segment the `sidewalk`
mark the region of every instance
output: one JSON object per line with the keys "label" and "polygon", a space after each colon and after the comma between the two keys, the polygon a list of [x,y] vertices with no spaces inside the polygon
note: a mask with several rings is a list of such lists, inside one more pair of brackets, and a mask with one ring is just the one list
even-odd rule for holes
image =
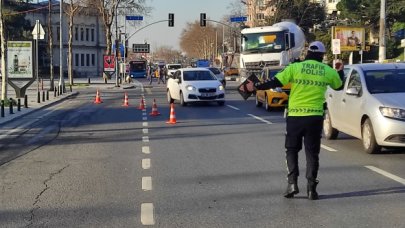
{"label": "sidewalk", "polygon": [[[8,123],[38,110],[48,107],[65,99],[72,96],[77,95],[82,88],[92,88],[98,87],[111,89],[115,88],[115,80],[109,80],[106,85],[102,79],[102,78],[90,78],[90,85],[87,78],[78,78],[74,80],[75,85],[72,90],[72,93],[67,85],[66,89],[66,93],[59,95],[54,96],[54,92],[49,91],[49,100],[46,99],[46,91],[50,86],[50,80],[44,80],[43,91],[42,89],[42,85],[40,85],[40,104],[37,99],[38,86],[35,81],[30,87],[27,88],[26,93],[28,100],[28,108],[24,108],[24,98],[20,98],[21,106],[20,112],[16,109],[18,109],[17,105],[13,106],[13,114],[10,114],[10,110],[8,106],[4,108],[4,117],[0,117],[0,128]],[[8,99],[12,98],[17,101],[15,90],[9,84],[8,86],[7,95]],[[134,84],[125,84],[120,85],[120,89],[135,88]],[[43,101],[43,92],[44,90],[45,97],[45,101]],[[57,81],[55,81],[55,85],[57,85]],[[1,80],[0,85],[1,87]]]}

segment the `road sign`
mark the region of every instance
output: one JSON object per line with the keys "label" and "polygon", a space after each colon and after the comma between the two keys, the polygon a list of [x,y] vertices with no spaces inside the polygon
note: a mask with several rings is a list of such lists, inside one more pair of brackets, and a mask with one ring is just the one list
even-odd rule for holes
{"label": "road sign", "polygon": [[335,54],[341,54],[340,45],[340,39],[332,39],[332,53]]}
{"label": "road sign", "polygon": [[104,61],[103,62],[104,68],[104,72],[115,72],[115,56],[113,55],[104,55],[103,57]]}
{"label": "road sign", "polygon": [[148,44],[133,44],[133,53],[150,53],[150,45]]}
{"label": "road sign", "polygon": [[36,20],[36,23],[32,32],[33,38],[33,39],[37,40],[38,39],[42,39],[40,40],[44,39],[45,32],[42,26],[39,22],[39,20]]}
{"label": "road sign", "polygon": [[232,22],[243,22],[247,21],[247,17],[246,16],[243,16],[239,17],[231,17],[230,20]]}
{"label": "road sign", "polygon": [[126,16],[126,20],[143,20],[143,16]]}

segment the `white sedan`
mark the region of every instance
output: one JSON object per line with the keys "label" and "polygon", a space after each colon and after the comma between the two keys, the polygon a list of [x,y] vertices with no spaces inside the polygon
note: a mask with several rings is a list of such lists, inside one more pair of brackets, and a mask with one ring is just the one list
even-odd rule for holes
{"label": "white sedan", "polygon": [[167,99],[169,103],[173,103],[175,100],[179,100],[181,105],[185,106],[187,103],[196,102],[216,102],[221,106],[225,104],[225,90],[222,84],[215,76],[211,71],[206,68],[182,68],[178,70],[172,75],[169,75],[169,78],[167,82]]}

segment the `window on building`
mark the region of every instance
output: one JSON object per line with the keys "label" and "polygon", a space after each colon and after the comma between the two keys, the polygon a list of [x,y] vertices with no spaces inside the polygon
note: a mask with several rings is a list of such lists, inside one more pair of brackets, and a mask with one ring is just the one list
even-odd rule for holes
{"label": "window on building", "polygon": [[262,13],[257,13],[256,15],[256,19],[260,20],[264,20],[265,18],[264,14]]}
{"label": "window on building", "polygon": [[81,66],[85,66],[85,55],[83,54],[81,54]]}
{"label": "window on building", "polygon": [[95,33],[95,30],[93,29],[91,29],[91,41],[93,42],[95,39],[95,35],[94,37]]}
{"label": "window on building", "polygon": [[81,28],[81,41],[84,41],[84,30],[85,29]]}
{"label": "window on building", "polygon": [[91,59],[92,66],[95,66],[95,54],[92,54]]}
{"label": "window on building", "polygon": [[89,28],[86,28],[86,41],[89,41]]}
{"label": "window on building", "polygon": [[75,27],[75,38],[76,42],[78,40],[79,30],[78,32],[78,27]]}
{"label": "window on building", "polygon": [[90,66],[90,54],[86,54],[86,66]]}
{"label": "window on building", "polygon": [[75,54],[75,66],[79,66],[79,54]]}
{"label": "window on building", "polygon": [[60,38],[60,27],[58,27],[60,26],[56,27],[56,33],[57,39],[59,42]]}

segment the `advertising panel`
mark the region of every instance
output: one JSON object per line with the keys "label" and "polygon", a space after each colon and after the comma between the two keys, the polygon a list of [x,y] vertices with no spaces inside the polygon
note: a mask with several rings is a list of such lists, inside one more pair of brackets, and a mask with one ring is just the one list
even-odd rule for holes
{"label": "advertising panel", "polygon": [[105,55],[104,54],[103,59],[104,72],[114,72],[115,70],[115,56],[113,55]]}
{"label": "advertising panel", "polygon": [[339,39],[340,41],[340,51],[344,52],[345,51],[357,51],[364,50],[365,46],[365,29],[361,27],[338,26],[337,26],[336,26],[332,28],[332,40],[335,39]]}
{"label": "advertising panel", "polygon": [[33,78],[33,45],[32,41],[7,41],[7,59],[8,77],[12,79],[13,78]]}

